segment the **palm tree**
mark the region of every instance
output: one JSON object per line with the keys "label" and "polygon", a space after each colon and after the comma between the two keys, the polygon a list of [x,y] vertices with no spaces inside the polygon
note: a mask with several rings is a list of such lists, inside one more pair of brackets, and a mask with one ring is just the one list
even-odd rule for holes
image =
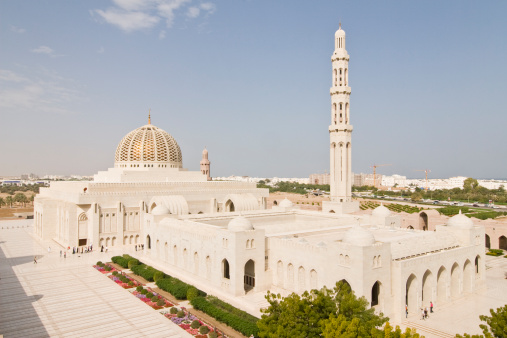
{"label": "palm tree", "polygon": [[0,209],[3,205],[7,205],[6,204],[5,200],[1,197],[0,198]]}
{"label": "palm tree", "polygon": [[30,202],[32,203],[32,207],[34,203],[35,194],[32,194],[30,197]]}
{"label": "palm tree", "polygon": [[12,207],[12,205],[14,201],[12,197],[13,196],[7,196],[5,199],[6,204],[8,204],[11,209]]}

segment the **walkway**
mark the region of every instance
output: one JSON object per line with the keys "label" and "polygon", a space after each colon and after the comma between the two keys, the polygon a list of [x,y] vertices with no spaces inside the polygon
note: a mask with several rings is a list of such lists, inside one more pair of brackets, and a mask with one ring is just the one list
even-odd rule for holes
{"label": "walkway", "polygon": [[[30,235],[33,228],[0,229],[0,336],[9,337],[80,337],[84,336],[103,337],[193,337],[176,325],[114,283],[91,266],[99,260],[108,261],[115,252],[103,253],[97,252],[80,255],[67,255],[67,259],[59,256],[60,248],[53,242],[39,242]],[[34,254],[38,256],[38,264],[33,263]],[[53,249],[48,255],[48,245]]]}

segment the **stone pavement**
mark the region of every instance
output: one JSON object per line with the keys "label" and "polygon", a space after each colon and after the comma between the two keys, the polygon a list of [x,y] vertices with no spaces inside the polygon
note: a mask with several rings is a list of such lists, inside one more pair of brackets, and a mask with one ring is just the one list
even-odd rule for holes
{"label": "stone pavement", "polygon": [[505,272],[507,272],[507,259],[502,256],[498,257],[486,256],[486,272],[487,288],[477,294],[470,294],[442,306],[435,304],[434,313],[430,315],[429,319],[421,320],[419,315],[409,316],[407,320],[402,322],[400,327],[412,327],[416,328],[417,332],[423,335],[427,338],[436,337],[453,337],[457,334],[469,333],[470,334],[483,334],[478,324],[485,324],[479,320],[479,315],[490,315],[489,309],[496,309],[507,304],[507,279],[505,279]]}
{"label": "stone pavement", "polygon": [[[114,252],[104,253],[96,252],[79,255],[67,255],[67,258],[60,257],[60,249],[55,242],[40,242],[34,239],[31,234],[32,228],[0,229],[0,336],[9,337],[81,337],[85,336],[100,337],[193,337],[151,308],[131,295],[92,267],[99,260],[108,261]],[[34,254],[38,256],[38,264],[33,263]],[[51,246],[51,253],[48,253],[48,246]]]}

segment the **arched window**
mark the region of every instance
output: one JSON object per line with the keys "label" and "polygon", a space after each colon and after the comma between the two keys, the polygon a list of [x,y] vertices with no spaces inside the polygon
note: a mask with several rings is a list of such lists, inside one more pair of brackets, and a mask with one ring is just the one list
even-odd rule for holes
{"label": "arched window", "polygon": [[475,271],[476,275],[479,275],[480,271],[479,269],[480,257],[478,254],[475,259]]}
{"label": "arched window", "polygon": [[227,260],[228,259],[223,259],[222,264],[222,277],[226,279],[230,279],[230,271],[229,264]]}
{"label": "arched window", "polygon": [[372,287],[371,296],[371,307],[375,306],[379,304],[380,286],[380,284],[377,280]]}
{"label": "arched window", "polygon": [[502,235],[499,239],[499,249],[506,250],[507,250],[507,237]]}
{"label": "arched window", "polygon": [[147,235],[146,240],[146,245],[147,249],[151,249],[151,239],[149,235]]}

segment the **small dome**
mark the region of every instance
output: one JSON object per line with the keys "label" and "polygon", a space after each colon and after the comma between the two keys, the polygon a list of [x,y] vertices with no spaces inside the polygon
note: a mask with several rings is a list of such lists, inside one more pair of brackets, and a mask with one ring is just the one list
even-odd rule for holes
{"label": "small dome", "polygon": [[242,216],[238,216],[234,218],[228,223],[228,230],[233,231],[239,231],[254,230],[254,228],[251,222],[246,218]]}
{"label": "small dome", "polygon": [[379,207],[375,208],[372,212],[372,216],[377,217],[387,217],[391,215],[391,211],[382,204]]}
{"label": "small dome", "polygon": [[293,203],[289,200],[286,198],[279,203],[279,207],[286,208],[291,208],[293,207]]}
{"label": "small dome", "polygon": [[115,158],[115,167],[128,167],[137,166],[140,164],[145,165],[160,164],[178,168],[182,168],[182,154],[179,146],[173,137],[163,130],[153,125],[149,124],[132,131],[125,136],[120,142],[117,147]]}
{"label": "small dome", "polygon": [[342,31],[341,25],[340,23],[339,28],[335,33],[335,37],[344,36],[345,36],[345,33],[343,29]]}
{"label": "small dome", "polygon": [[302,238],[297,241],[300,243],[308,243],[308,241],[304,238]]}
{"label": "small dome", "polygon": [[448,220],[447,225],[451,227],[470,228],[474,226],[473,222],[470,218],[465,215],[461,213],[461,209],[458,214],[452,217]]}
{"label": "small dome", "polygon": [[166,206],[162,205],[157,205],[156,207],[152,209],[151,213],[154,215],[161,215],[170,214],[170,211]]}
{"label": "small dome", "polygon": [[367,229],[360,226],[353,226],[347,231],[342,239],[342,242],[354,245],[363,246],[369,246],[375,244],[375,238],[372,232]]}
{"label": "small dome", "polygon": [[321,241],[321,243],[320,241],[317,245],[317,247],[326,247],[327,246],[326,243],[325,243]]}

